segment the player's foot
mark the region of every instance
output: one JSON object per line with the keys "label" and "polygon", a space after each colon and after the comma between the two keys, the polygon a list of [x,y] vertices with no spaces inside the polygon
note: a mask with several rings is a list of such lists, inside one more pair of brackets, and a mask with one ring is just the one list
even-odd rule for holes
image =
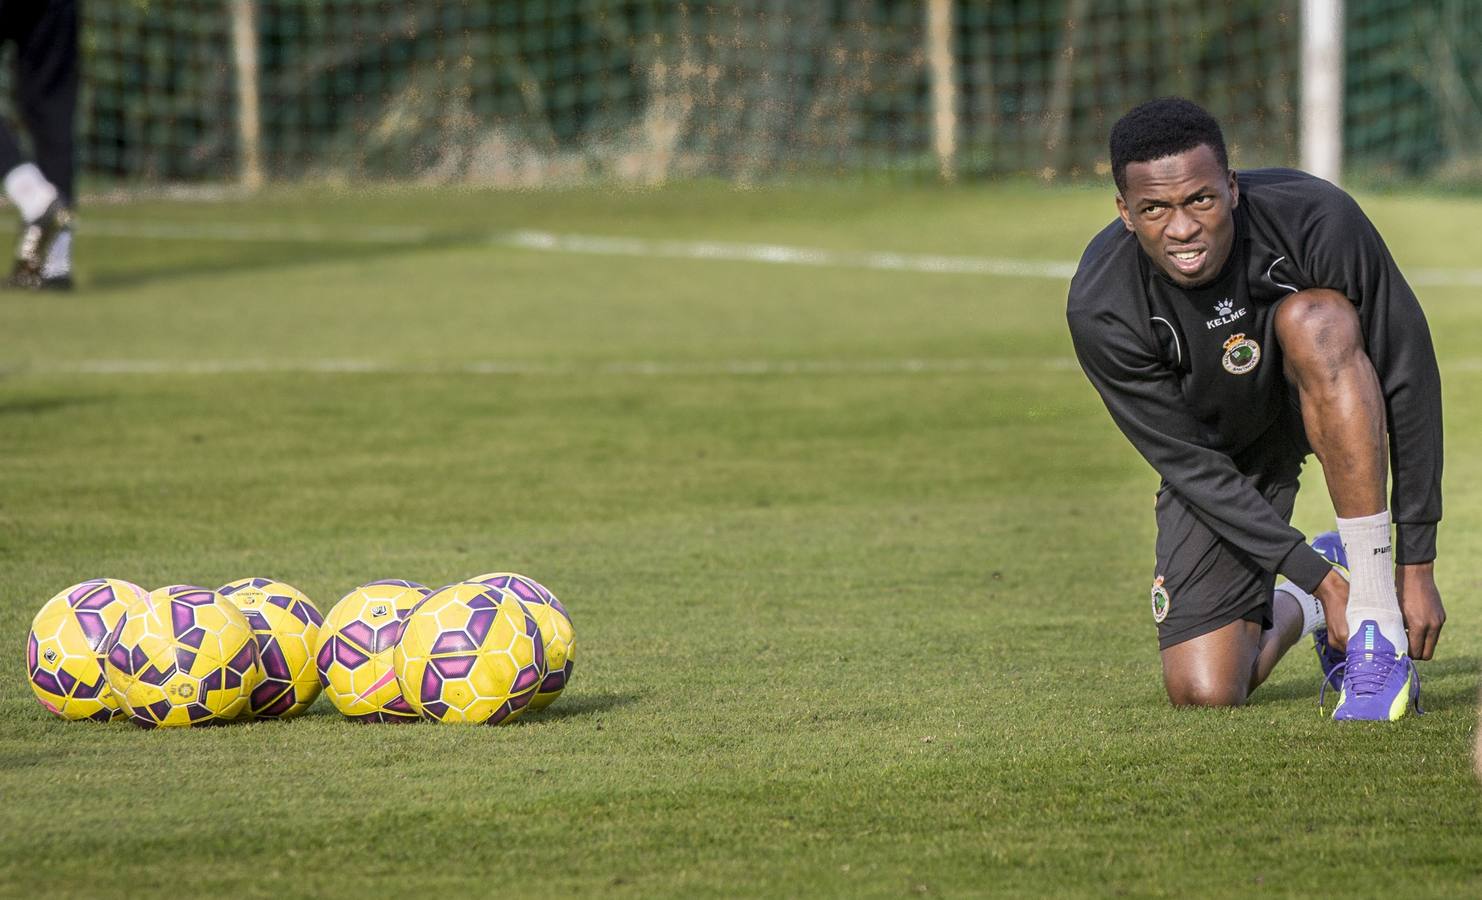
{"label": "player's foot", "polygon": [[1402,717],[1414,706],[1418,713],[1419,677],[1408,655],[1399,652],[1380,632],[1375,621],[1365,620],[1349,639],[1345,663],[1342,668],[1341,695],[1332,717],[1337,720],[1395,721]]}
{"label": "player's foot", "polygon": [[15,262],[10,276],[5,282],[6,288],[39,289],[50,279],[43,278],[43,268],[53,244],[62,233],[71,227],[72,221],[71,210],[59,199],[54,201],[40,217],[24,225],[17,248]]}
{"label": "player's foot", "polygon": [[[1345,652],[1329,645],[1327,627],[1319,627],[1313,632],[1314,646],[1327,686],[1334,690],[1342,690],[1342,666],[1345,660]],[[1311,546],[1347,579],[1348,577],[1347,556],[1339,534],[1335,531],[1327,531],[1313,539]]]}

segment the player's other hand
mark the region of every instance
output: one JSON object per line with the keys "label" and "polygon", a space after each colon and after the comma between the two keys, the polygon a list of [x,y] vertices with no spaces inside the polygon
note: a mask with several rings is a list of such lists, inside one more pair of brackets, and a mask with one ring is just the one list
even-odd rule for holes
{"label": "player's other hand", "polygon": [[1434,581],[1433,562],[1397,566],[1397,587],[1400,606],[1408,636],[1410,658],[1418,660],[1431,660],[1446,617],[1439,592]]}
{"label": "player's other hand", "polygon": [[1314,593],[1323,607],[1329,645],[1340,651],[1345,651],[1348,639],[1348,628],[1346,618],[1346,610],[1349,594],[1349,582],[1335,569],[1327,574]]}

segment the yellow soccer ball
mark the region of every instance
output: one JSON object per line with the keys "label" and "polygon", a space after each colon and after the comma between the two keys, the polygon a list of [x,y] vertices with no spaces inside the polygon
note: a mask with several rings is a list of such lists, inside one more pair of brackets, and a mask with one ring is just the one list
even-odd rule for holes
{"label": "yellow soccer ball", "polygon": [[527,576],[505,572],[496,572],[478,576],[468,580],[508,590],[518,597],[536,621],[543,641],[548,670],[528,708],[532,712],[548,706],[557,699],[569,683],[573,673],[576,649],[576,638],[570,617],[563,605],[547,588]]}
{"label": "yellow soccer ball", "polygon": [[393,723],[418,721],[420,717],[404,697],[393,667],[393,652],[408,613],[432,591],[411,581],[383,580],[363,585],[343,597],[330,611],[321,628],[315,668],[326,695],[341,714],[355,721]]}
{"label": "yellow soccer ball", "polygon": [[317,698],[321,689],[314,663],[323,618],[311,600],[294,586],[268,578],[255,577],[236,580],[221,587],[218,592],[242,612],[253,630],[264,675],[263,681],[253,690],[249,706],[254,717],[284,719],[303,714]]}
{"label": "yellow soccer ball", "polygon": [[54,715],[69,720],[109,721],[123,714],[105,676],[100,648],[131,602],[148,595],[141,586],[115,579],[92,579],[67,588],[52,597],[35,616],[28,636],[26,663],[29,683],[39,702]]}
{"label": "yellow soccer ball", "polygon": [[247,713],[252,692],[264,680],[252,629],[243,614],[230,602],[208,588],[178,585],[158,589],[131,604],[103,644],[106,676],[123,709],[137,725],[148,728],[208,725],[235,719]]}
{"label": "yellow soccer ball", "polygon": [[527,707],[546,672],[543,646],[536,621],[513,593],[478,583],[459,583],[434,591],[409,614],[393,656],[396,675],[407,701],[422,716],[442,723],[497,724],[515,719]]}

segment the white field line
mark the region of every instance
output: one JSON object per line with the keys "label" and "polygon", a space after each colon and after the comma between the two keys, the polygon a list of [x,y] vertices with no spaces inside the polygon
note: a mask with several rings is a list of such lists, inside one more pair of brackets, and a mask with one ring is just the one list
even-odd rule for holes
{"label": "white field line", "polygon": [[[844,251],[786,245],[652,239],[553,233],[533,230],[494,233],[485,239],[488,244],[544,252],[852,268],[934,274],[974,275],[1067,280],[1075,273],[1076,262],[1065,261],[906,253],[887,251]],[[418,226],[331,226],[308,223],[180,223],[97,219],[86,223],[87,232],[118,238],[272,243],[276,242],[411,244],[431,242],[438,234],[434,229]],[[1482,269],[1452,268],[1423,268],[1411,270],[1406,278],[1415,286],[1482,287]]]}
{"label": "white field line", "polygon": [[1028,372],[1041,374],[1078,369],[1070,356],[1023,359],[894,359],[853,361],[841,360],[738,360],[707,362],[628,361],[582,365],[554,365],[489,362],[454,366],[357,359],[258,360],[248,359],[169,360],[153,359],[98,360],[0,366],[0,375],[201,375],[258,373],[279,374],[359,374],[559,377],[643,376],[648,377],[727,376],[887,375]]}
{"label": "white field line", "polygon": [[[644,360],[589,364],[558,364],[482,362],[454,366],[347,358],[286,360],[242,359],[171,360],[161,359],[123,359],[0,365],[0,376],[77,376],[285,374],[502,376],[532,378],[572,378],[625,376],[650,377],[702,377],[963,374],[999,375],[1020,373],[1041,374],[1080,372],[1073,357],[1037,357],[1033,358],[880,359],[870,360],[726,360],[710,362],[683,362]],[[1440,369],[1452,373],[1482,373],[1482,356],[1442,359]]]}

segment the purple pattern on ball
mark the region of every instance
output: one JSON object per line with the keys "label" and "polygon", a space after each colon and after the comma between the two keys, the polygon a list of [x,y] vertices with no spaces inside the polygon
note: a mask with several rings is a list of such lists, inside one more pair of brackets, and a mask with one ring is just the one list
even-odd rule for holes
{"label": "purple pattern on ball", "polygon": [[116,710],[106,709],[101,709],[89,715],[88,719],[98,722],[109,722],[116,714]]}
{"label": "purple pattern on ball", "polygon": [[80,583],[71,590],[68,595],[69,605],[75,605],[87,597],[98,587],[107,583],[102,579],[91,579]]}
{"label": "purple pattern on ball", "polygon": [[361,648],[369,650],[374,648],[374,633],[371,626],[361,621],[355,621],[345,626],[340,632],[342,636],[352,641]]}
{"label": "purple pattern on ball", "polygon": [[384,705],[385,709],[392,711],[415,716],[415,712],[404,696],[399,695]]}
{"label": "purple pattern on ball", "polygon": [[266,602],[285,610],[290,610],[293,604],[292,598],[280,595],[270,595],[266,598]]}
{"label": "purple pattern on ball", "polygon": [[546,693],[563,689],[566,682],[566,674],[564,669],[551,672],[542,683],[539,689],[539,693]]}
{"label": "purple pattern on ball", "polygon": [[116,601],[117,597],[111,586],[104,585],[99,589],[74,604],[74,609],[85,610],[101,610]]}
{"label": "purple pattern on ball", "polygon": [[463,631],[448,631],[440,634],[430,652],[435,653],[469,652],[476,649],[476,645]]}
{"label": "purple pattern on ball", "polygon": [[564,607],[553,595],[549,601],[549,605],[564,616],[569,620],[569,615]]}
{"label": "purple pattern on ball", "polygon": [[201,645],[205,637],[205,633],[204,629],[197,627],[177,637],[178,642],[187,646],[198,649]]}
{"label": "purple pattern on ball", "polygon": [[466,677],[475,664],[476,657],[469,656],[433,658],[429,665],[445,678],[461,678]]}
{"label": "purple pattern on ball", "polygon": [[256,632],[271,632],[271,627],[266,618],[258,610],[242,610],[244,616],[247,620],[251,628]]}
{"label": "purple pattern on ball", "polygon": [[485,724],[490,725],[497,725],[503,722],[513,711],[511,707],[507,703],[502,705],[486,720]]}
{"label": "purple pattern on ball", "polygon": [[75,688],[72,692],[72,696],[82,699],[94,699],[101,693],[106,686],[105,681],[100,677],[97,681],[90,683],[78,682]]}
{"label": "purple pattern on ball", "polygon": [[212,716],[211,710],[203,705],[192,703],[187,708],[187,714],[193,724],[199,722]]}
{"label": "purple pattern on ball", "polygon": [[424,711],[427,717],[439,719],[447,713],[449,707],[446,703],[439,701],[432,701],[424,704]]}
{"label": "purple pattern on ball", "polygon": [[37,668],[39,656],[39,648],[37,640],[34,633],[29,633],[27,640],[27,672],[33,671]]}
{"label": "purple pattern on ball", "polygon": [[468,599],[466,604],[469,608],[477,610],[488,610],[497,608],[499,604],[499,600],[497,596],[488,592],[481,592]]}
{"label": "purple pattern on ball", "polygon": [[543,670],[547,668],[547,661],[544,643],[538,631],[533,639],[533,651],[534,663],[537,668]]}
{"label": "purple pattern on ball", "polygon": [[175,647],[176,667],[183,671],[189,671],[193,666],[197,655],[195,651],[190,650],[183,647]]}
{"label": "purple pattern on ball", "polygon": [[250,703],[255,712],[284,694],[290,686],[280,681],[266,680],[253,689],[250,695]]}
{"label": "purple pattern on ball", "polygon": [[507,705],[513,710],[523,709],[531,702],[534,696],[534,691],[510,698]]}
{"label": "purple pattern on ball", "polygon": [[510,590],[523,601],[528,602],[540,602],[541,598],[537,592],[522,580],[518,579],[511,579],[508,588]]}
{"label": "purple pattern on ball", "polygon": [[131,651],[130,667],[130,671],[138,673],[149,665],[149,660],[147,654],[143,648],[137,646]]}
{"label": "purple pattern on ball", "polygon": [[258,659],[256,642],[250,639],[245,642],[242,648],[230,662],[229,667],[237,672],[244,672],[251,668],[253,664]]}
{"label": "purple pattern on ball", "polygon": [[44,670],[38,670],[33,674],[32,678],[35,683],[44,690],[50,693],[59,695],[64,693],[53,674]]}
{"label": "purple pattern on ball", "polygon": [[372,645],[372,650],[377,653],[394,648],[400,638],[404,623],[400,621],[395,621],[377,630]]}
{"label": "purple pattern on ball", "polygon": [[199,587],[185,586],[178,595],[172,591],[172,600],[192,606],[209,605],[215,601],[215,593]]}
{"label": "purple pattern on ball", "polygon": [[334,657],[335,646],[338,642],[338,638],[332,637],[320,647],[316,660],[316,667],[320,674],[322,683],[328,686],[326,673]]}
{"label": "purple pattern on ball", "polygon": [[334,655],[336,660],[347,669],[353,669],[365,663],[369,657],[356,649],[346,642],[342,641],[335,641],[335,648]]}
{"label": "purple pattern on ball", "polygon": [[271,638],[261,645],[259,657],[262,666],[268,677],[290,682],[292,675],[289,666],[277,641]]}
{"label": "purple pattern on ball", "polygon": [[433,667],[429,666],[424,671],[421,686],[421,700],[425,703],[436,700],[441,694],[442,681]]}
{"label": "purple pattern on ball", "polygon": [[58,692],[67,695],[75,695],[73,689],[77,683],[76,678],[69,673],[66,669],[59,669],[56,673],[57,682],[62,689]]}
{"label": "purple pattern on ball", "polygon": [[208,692],[222,689],[225,680],[234,673],[224,672],[220,669],[213,669],[204,676],[199,682],[200,695],[203,699]]}
{"label": "purple pattern on ball", "polygon": [[108,660],[114,667],[127,674],[133,674],[133,669],[131,657],[127,649],[120,645],[114,645],[108,654]]}
{"label": "purple pattern on ball", "polygon": [[305,621],[317,627],[323,625],[323,618],[316,607],[302,601],[296,601],[294,613],[301,621]]}
{"label": "purple pattern on ball", "polygon": [[492,609],[482,609],[472,613],[466,628],[468,634],[472,639],[475,645],[481,645],[487,636],[499,611]]}
{"label": "purple pattern on ball", "polygon": [[512,688],[512,693],[521,693],[533,687],[538,681],[540,677],[539,671],[533,666],[524,668],[518,673]]}
{"label": "purple pattern on ball", "polygon": [[102,617],[99,613],[92,611],[80,611],[74,615],[83,632],[90,649],[97,650],[107,636],[108,630]]}
{"label": "purple pattern on ball", "polygon": [[182,636],[195,625],[194,611],[191,606],[183,603],[175,603],[170,606],[173,631],[176,636]]}
{"label": "purple pattern on ball", "polygon": [[147,707],[151,716],[156,722],[161,721],[167,717],[172,708],[171,702],[167,699],[163,699],[151,704]]}

